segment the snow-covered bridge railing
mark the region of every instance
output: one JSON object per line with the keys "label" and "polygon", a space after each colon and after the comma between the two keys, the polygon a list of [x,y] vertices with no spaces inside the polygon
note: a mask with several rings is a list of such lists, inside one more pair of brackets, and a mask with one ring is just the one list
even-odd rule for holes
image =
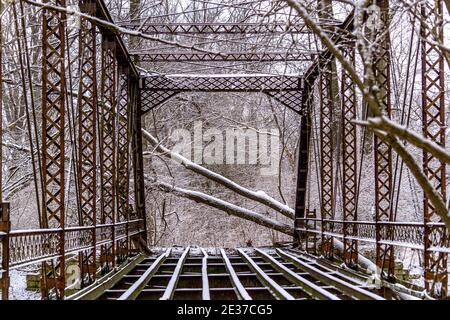
{"label": "snow-covered bridge railing", "polygon": [[[10,269],[21,267],[28,265],[59,258],[63,255],[75,254],[82,251],[91,250],[95,247],[98,247],[110,245],[115,246],[117,242],[144,233],[144,226],[143,219],[121,222],[114,224],[108,224],[92,226],[78,227],[71,227],[64,229],[50,229],[18,230],[10,231],[8,235],[9,239],[9,263]],[[64,247],[60,248],[58,244],[60,238],[64,238]],[[105,259],[111,259],[111,257],[102,257]],[[113,247],[112,252],[117,252]]]}
{"label": "snow-covered bridge railing", "polygon": [[[341,240],[354,240],[373,244],[377,242],[377,233],[379,236],[378,241],[380,244],[396,246],[420,250],[424,250],[424,246],[423,241],[424,237],[425,227],[423,223],[414,222],[364,221],[350,221],[334,220],[315,218],[303,218],[297,220],[301,222],[302,226],[296,229],[296,231],[322,236],[323,235],[329,236]],[[446,228],[444,223],[429,223],[428,225],[432,232],[430,238],[432,241],[428,250],[432,252],[443,252],[450,253],[450,246],[442,246],[443,242],[441,238],[442,232]],[[328,231],[323,231],[321,227],[324,222],[329,225]]]}

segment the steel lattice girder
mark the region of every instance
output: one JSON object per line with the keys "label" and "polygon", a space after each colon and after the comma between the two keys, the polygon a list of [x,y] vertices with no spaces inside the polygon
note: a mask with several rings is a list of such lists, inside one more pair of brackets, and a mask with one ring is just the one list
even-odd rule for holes
{"label": "steel lattice girder", "polygon": [[[100,224],[116,223],[116,208],[115,204],[116,198],[116,183],[115,179],[116,173],[116,119],[117,109],[116,86],[117,70],[116,47],[115,42],[104,37],[102,38],[101,53],[102,72],[101,75],[101,88],[99,134],[100,161],[102,164],[100,167],[100,180],[101,186],[100,203],[101,207]],[[115,262],[114,255],[115,257],[115,234],[113,231],[111,235],[113,240],[109,245],[105,245],[101,247],[100,261],[102,264],[114,266]]]}
{"label": "steel lattice girder", "polygon": [[150,23],[146,22],[142,24],[138,22],[132,23],[120,23],[120,26],[126,28],[140,31],[147,34],[219,34],[259,34],[263,33],[274,34],[281,34],[288,33],[293,34],[306,33],[310,33],[309,29],[304,26],[306,25],[288,25],[285,23],[206,23]]}
{"label": "steel lattice girder", "polygon": [[188,75],[166,76],[156,76],[144,78],[142,82],[142,91],[141,95],[143,112],[147,112],[176,95],[183,92],[259,92],[267,94],[298,113],[302,112],[302,106],[303,78],[299,76],[287,75],[283,76],[273,75],[228,75]]}
{"label": "steel lattice girder", "polygon": [[321,160],[321,208],[322,230],[322,254],[329,256],[333,250],[333,237],[324,234],[328,232],[333,232],[333,225],[328,221],[334,219],[334,199],[333,178],[334,174],[333,157],[333,132],[332,128],[333,114],[333,102],[331,92],[331,62],[328,61],[323,64],[322,71],[319,78],[320,104],[320,138]]}
{"label": "steel lattice girder", "polygon": [[[376,83],[380,89],[378,93],[378,98],[384,115],[390,118],[391,110],[390,53],[389,18],[389,0],[377,0],[377,5],[381,8],[380,17],[380,26],[376,33],[383,35],[374,46],[373,61],[373,71]],[[375,173],[375,209],[376,221],[393,221],[394,215],[392,208],[392,147],[374,135]],[[380,243],[381,235],[381,227],[377,226],[376,231],[376,262],[379,267],[387,271],[387,278],[392,277],[394,273],[394,249],[393,245]],[[387,232],[392,232],[388,227]]]}
{"label": "steel lattice girder", "polygon": [[[355,85],[347,71],[342,67],[341,80],[341,96],[342,128],[343,126],[341,141],[342,139],[342,167],[343,179],[342,177],[343,211],[344,255],[344,261],[350,266],[356,266],[358,255],[358,241],[346,238],[349,236],[356,236],[356,230],[355,225],[349,225],[346,221],[357,221],[357,215],[357,149],[356,128],[352,121],[357,118],[357,103]],[[354,67],[355,63],[355,47],[354,42],[349,42],[344,48],[344,56]]]}
{"label": "steel lattice girder", "polygon": [[[130,80],[128,68],[119,68],[119,89],[117,108],[118,106],[117,117],[117,179],[116,183],[117,187],[117,222],[129,221],[129,160],[130,138],[129,116],[130,112]],[[117,255],[123,258],[127,254],[128,246],[128,236],[117,244]],[[122,232],[128,233],[128,229],[127,226]]]}
{"label": "steel lattice girder", "polygon": [[204,61],[227,62],[286,62],[311,61],[317,53],[313,52],[263,52],[259,53],[251,52],[230,52],[212,53],[190,52],[169,52],[165,53],[159,52],[153,53],[148,51],[144,51],[131,51],[130,54],[139,57],[139,61],[144,62],[162,62],[166,63],[171,62],[200,62]]}
{"label": "steel lattice girder", "polygon": [[[64,164],[65,146],[64,141],[65,119],[65,30],[65,13],[43,9],[42,66],[42,144],[43,186],[42,198],[43,228],[64,228],[65,220],[64,196],[65,192],[64,183],[65,171]],[[49,298],[51,291],[59,300],[64,298],[65,283],[64,232],[58,235],[58,242],[60,257],[50,265],[46,262],[42,266],[41,290],[43,298]],[[65,0],[56,0],[55,5],[65,8]]]}
{"label": "steel lattice girder", "polygon": [[[443,44],[443,13],[441,0],[428,0],[421,5],[421,24],[420,28],[421,36],[422,78],[422,113],[423,133],[424,137],[435,142],[445,148],[445,131],[446,127],[445,114],[445,104],[444,59],[441,48],[428,40],[437,37]],[[441,220],[425,193],[424,200],[424,268],[425,286],[428,292],[441,296],[448,296],[448,277],[447,264],[448,254],[441,252],[430,252],[430,247],[446,247],[450,244],[446,228],[438,227],[429,224]],[[441,197],[446,202],[446,165],[424,150],[423,155],[423,169],[430,182]]]}
{"label": "steel lattice girder", "polygon": [[[80,70],[80,77],[78,101],[78,147],[79,151],[78,160],[78,179],[81,211],[79,224],[83,226],[96,226],[97,178],[96,164],[97,156],[97,101],[96,40],[96,26],[83,18],[81,21],[79,34]],[[88,284],[94,281],[96,276],[96,234],[93,232],[92,236],[93,249],[80,252],[81,281],[83,285],[86,279]],[[84,3],[80,5],[82,11],[91,14],[95,12],[95,4],[91,3]]]}

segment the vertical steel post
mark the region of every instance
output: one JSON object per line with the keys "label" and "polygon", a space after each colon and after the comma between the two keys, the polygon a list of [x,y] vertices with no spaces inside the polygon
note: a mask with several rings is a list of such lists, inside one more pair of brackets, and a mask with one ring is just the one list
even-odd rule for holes
{"label": "vertical steel post", "polygon": [[[117,183],[117,222],[129,221],[129,160],[130,138],[129,113],[130,115],[130,79],[129,70],[127,67],[119,66],[119,77],[117,123]],[[128,248],[129,244],[128,237],[128,224],[126,224],[124,232],[126,237],[118,242],[117,254],[120,261],[124,260],[128,254]]]}
{"label": "vertical steel post", "polygon": [[[116,124],[117,102],[116,92],[117,82],[117,63],[115,42],[104,36],[102,37],[101,56],[102,71],[101,78],[101,99],[99,128],[100,170],[100,181],[101,185],[100,200],[101,209],[100,220],[101,224],[114,224],[116,220]],[[114,226],[111,227],[111,244],[101,246],[100,262],[105,272],[115,265],[115,237]]]}
{"label": "vertical steel post", "polygon": [[9,296],[9,244],[10,220],[10,208],[9,203],[1,203],[0,212],[0,237],[2,249],[2,260],[1,267],[2,271],[1,276],[1,284],[0,288],[2,293],[2,300],[8,300]]}
{"label": "vertical steel post", "polygon": [[[65,128],[65,22],[66,18],[65,13],[54,10],[43,9],[42,66],[42,139],[43,187],[42,198],[43,228],[59,228],[63,231],[65,227],[65,210],[64,205],[65,185],[65,170],[64,166],[65,146],[64,136]],[[63,299],[65,287],[65,248],[64,231],[57,235],[60,257],[50,263],[44,262],[42,268],[43,274],[41,282],[41,290],[43,298],[50,298],[51,293],[57,299]],[[65,8],[65,0],[56,0],[55,5]]]}
{"label": "vertical steel post", "polygon": [[298,228],[305,227],[308,222],[303,219],[306,217],[306,197],[308,173],[309,148],[311,125],[310,112],[312,95],[310,82],[305,82],[302,94],[303,106],[303,114],[300,125],[300,137],[297,172],[297,181],[295,209],[295,216],[294,227],[296,230],[294,234],[294,242],[301,246],[308,235],[307,233],[303,234],[297,231]]}
{"label": "vertical steel post", "polygon": [[[445,132],[446,128],[445,105],[444,58],[441,50],[435,42],[444,43],[442,0],[427,0],[421,6],[421,23],[420,27],[422,68],[422,120],[424,137],[435,142],[445,148]],[[437,296],[448,296],[448,277],[447,264],[448,254],[441,252],[430,252],[432,246],[441,247],[448,246],[448,232],[445,227],[437,227],[432,225],[433,222],[441,221],[425,193],[424,198],[424,274],[426,290]],[[441,197],[446,200],[446,165],[431,154],[423,151],[423,169],[430,182]]]}
{"label": "vertical steel post", "polygon": [[[342,67],[341,78],[341,102],[342,122],[343,130],[341,130],[342,151],[342,169],[343,177],[342,181],[343,211],[344,258],[344,262],[351,267],[357,267],[358,247],[357,240],[348,239],[348,236],[356,236],[356,225],[347,222],[357,220],[357,209],[356,205],[357,189],[357,145],[356,128],[352,121],[357,118],[357,105],[355,85],[347,71]],[[355,63],[355,43],[351,41],[345,44],[344,51],[344,56],[354,67]]]}
{"label": "vertical steel post", "polygon": [[144,239],[147,243],[146,215],[145,208],[145,190],[143,156],[142,132],[141,119],[141,104],[140,85],[138,79],[132,79],[133,102],[132,103],[132,119],[133,123],[132,128],[132,145],[133,167],[134,178],[135,200],[135,207],[139,218],[144,219],[144,229],[145,227]]}
{"label": "vertical steel post", "polygon": [[[382,228],[379,222],[389,221],[393,221],[394,215],[392,205],[392,147],[374,135],[375,186],[376,244],[376,265],[381,268],[383,277],[392,278],[394,274],[394,250],[393,245],[380,244],[382,236]],[[391,111],[390,56],[389,15],[389,0],[377,0],[376,2],[380,9],[379,24],[377,34],[380,35],[374,47],[373,62],[373,71],[376,83],[379,88],[378,97],[384,116],[390,117]],[[388,227],[384,236],[389,238],[392,230]]]}
{"label": "vertical steel post", "polygon": [[[2,173],[3,167],[3,152],[1,144],[0,147],[0,203],[2,203],[0,214],[0,232],[5,234],[0,235],[2,250],[2,260],[1,267],[2,271],[1,276],[1,282],[2,300],[8,300],[9,296],[9,233],[10,229],[9,206],[6,209],[3,203],[3,177]],[[0,18],[0,142],[2,141],[3,133],[3,105],[2,101],[3,97],[3,91],[2,48],[3,41],[2,24]],[[3,7],[2,2],[0,4],[0,11]]]}
{"label": "vertical steel post", "polygon": [[[97,115],[98,111],[97,106],[97,70],[96,50],[97,52],[96,40],[97,34],[95,24],[82,18],[79,33],[80,73],[80,79],[78,95],[78,149],[79,147],[78,164],[79,184],[78,188],[80,195],[80,207],[81,211],[79,224],[82,226],[96,226],[96,216],[97,208],[96,204],[97,188]],[[82,285],[88,284],[94,281],[96,276],[96,234],[94,230],[91,235],[92,239],[92,249],[80,252],[79,256],[81,273],[81,281]],[[79,4],[81,12],[93,15],[96,10],[96,4],[87,1]]]}
{"label": "vertical steel post", "polygon": [[322,65],[322,71],[320,75],[319,87],[320,93],[320,134],[321,168],[321,218],[322,244],[321,251],[324,256],[332,258],[333,254],[333,237],[325,233],[329,232],[333,232],[333,224],[330,220],[334,219],[334,196],[333,147],[333,132],[332,128],[333,114],[333,102],[331,92],[331,61],[325,61]]}
{"label": "vertical steel post", "polygon": [[[0,115],[3,115],[3,61],[2,57],[3,53],[3,36],[1,18],[0,20]],[[2,174],[3,164],[3,153],[2,146],[0,146],[0,204],[3,200],[3,178]],[[3,141],[3,116],[0,116],[0,141]],[[0,2],[0,11],[2,11],[3,7],[3,2]]]}

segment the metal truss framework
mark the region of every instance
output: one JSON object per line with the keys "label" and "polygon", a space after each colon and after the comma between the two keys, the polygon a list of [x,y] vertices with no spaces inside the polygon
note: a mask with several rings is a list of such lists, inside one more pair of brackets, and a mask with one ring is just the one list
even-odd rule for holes
{"label": "metal truss framework", "polygon": [[321,212],[322,240],[321,251],[324,256],[333,257],[333,237],[328,234],[333,232],[333,224],[329,222],[334,220],[335,211],[334,204],[334,175],[333,156],[334,150],[332,122],[334,105],[331,90],[331,62],[328,61],[323,63],[322,70],[319,79],[320,105],[320,158],[321,162],[320,169],[321,174],[320,178],[321,194]]}
{"label": "metal truss framework", "polygon": [[[436,39],[443,42],[443,12],[441,0],[425,1],[421,6],[421,14],[422,18],[420,27],[421,39],[422,79],[422,113],[423,135],[445,148],[445,131],[446,125],[445,116],[446,112],[444,96],[444,59],[441,48],[427,40]],[[441,247],[449,247],[449,239],[447,229],[432,224],[437,221],[441,221],[437,215],[436,211],[425,194],[424,199],[424,254],[425,286],[428,291],[442,297],[448,296],[448,272],[447,268],[448,252],[433,252],[429,249],[437,244]],[[445,163],[441,162],[429,153],[423,152],[423,170],[431,183],[442,199],[446,202],[446,168]],[[432,29],[426,23],[431,21],[436,28]]]}
{"label": "metal truss framework", "polygon": [[146,22],[142,23],[136,22],[131,23],[121,23],[120,25],[126,28],[140,31],[147,34],[169,34],[173,35],[178,34],[259,34],[263,33],[274,34],[283,34],[287,33],[291,34],[306,33],[310,33],[309,29],[306,28],[305,25],[288,25],[285,23],[228,23],[154,23]]}
{"label": "metal truss framework", "polygon": [[[64,157],[65,153],[65,67],[64,63],[65,59],[65,13],[44,9],[43,13],[42,60],[42,138],[43,190],[42,194],[43,216],[43,228],[65,228],[65,209],[64,205],[65,183]],[[42,266],[42,273],[41,290],[43,298],[49,298],[51,294],[60,299],[64,298],[65,278],[65,258],[59,258],[49,262],[44,262]],[[60,257],[64,257],[64,233],[59,233],[57,237],[57,246],[59,250]],[[65,0],[57,0],[56,5],[65,7]]]}
{"label": "metal truss framework", "polygon": [[[97,74],[96,67],[97,63],[96,56],[96,28],[94,24],[83,19],[81,20],[79,36],[80,68],[80,79],[78,101],[78,161],[78,174],[80,205],[80,226],[95,226],[97,222],[97,110]],[[88,284],[94,281],[96,277],[96,248],[94,245],[92,250],[81,251],[79,255],[82,285]],[[95,3],[88,3],[86,4],[80,4],[82,10],[89,14],[95,13]],[[92,243],[96,244],[96,234],[92,233]]]}
{"label": "metal truss framework", "polygon": [[[129,161],[130,139],[129,117],[131,109],[130,108],[130,83],[129,70],[126,68],[119,68],[119,86],[117,118],[118,118],[117,125],[117,193],[116,197],[117,205],[117,216],[118,222],[129,221]],[[129,246],[128,237],[126,237],[117,243],[117,254],[119,257],[121,262],[127,257]],[[126,226],[123,232],[128,235],[128,229]]]}
{"label": "metal truss framework", "polygon": [[[9,269],[42,262],[42,298],[64,299],[65,293],[65,261],[67,255],[78,255],[83,283],[90,284],[99,272],[103,274],[124,261],[137,249],[134,239],[139,236],[146,237],[144,181],[142,152],[141,115],[181,92],[260,92],[272,97],[301,115],[295,214],[295,239],[307,251],[316,253],[318,238],[322,241],[321,254],[328,258],[333,259],[335,239],[343,240],[343,259],[348,266],[356,267],[359,241],[376,246],[376,262],[384,278],[394,281],[394,246],[424,250],[425,285],[428,292],[440,297],[447,296],[449,239],[447,231],[428,198],[424,196],[424,222],[396,222],[393,206],[392,151],[389,145],[374,136],[375,186],[375,221],[358,221],[358,157],[357,132],[352,120],[357,117],[357,103],[355,87],[350,75],[342,68],[340,82],[340,113],[334,114],[337,104],[334,99],[332,58],[328,51],[321,53],[305,76],[243,75],[181,75],[140,77],[120,37],[103,28],[82,19],[78,36],[79,54],[79,84],[77,110],[76,151],[77,199],[79,203],[79,226],[70,227],[65,226],[65,135],[67,100],[65,68],[67,61],[66,21],[65,13],[45,8],[43,12],[42,63],[42,203],[43,213],[41,230],[22,230],[10,232],[9,205],[3,203],[0,209],[1,283],[3,299],[8,297]],[[443,39],[442,18],[442,0],[430,0],[423,2],[421,31],[423,134],[428,138],[445,147],[444,59],[439,48],[427,38]],[[307,32],[303,26],[247,24],[156,24],[144,23],[141,32],[167,34],[300,33]],[[379,90],[378,99],[386,116],[391,113],[390,54],[388,0],[377,0],[376,4],[381,8],[381,23],[377,34],[382,35],[374,49],[372,70]],[[317,83],[319,91],[319,169],[320,217],[308,208],[307,200],[310,147],[312,126],[313,90]],[[215,61],[290,61],[286,58],[281,60],[281,53],[231,53],[218,55],[205,53],[138,53],[143,62],[147,54],[153,62]],[[446,200],[445,165],[428,153],[423,153],[423,170],[439,194]],[[82,11],[111,22],[103,0],[84,0],[79,4]],[[355,47],[353,41],[345,42],[340,32],[330,36],[340,47],[346,59],[355,65]],[[335,219],[336,188],[342,186],[342,220]],[[264,278],[246,252],[238,251],[240,258],[252,268],[258,278]],[[287,272],[267,255],[257,250],[256,254],[282,273]],[[336,145],[333,123],[338,116],[341,120],[340,145]],[[339,29],[352,30],[352,17],[349,17]],[[281,250],[276,250],[281,258],[298,263]],[[101,61],[100,83],[97,84],[97,60]],[[284,298],[290,297],[278,289],[272,292]],[[300,61],[301,57],[292,52],[291,61]],[[56,5],[65,7],[65,0],[55,0]],[[438,28],[430,29],[425,21],[429,21]],[[342,147],[342,154],[332,152],[337,147]],[[340,167],[343,173],[340,186],[338,174]],[[171,297],[175,292],[164,292],[164,297]],[[97,216],[97,194],[100,206]],[[134,208],[130,201],[134,194]],[[168,255],[159,257],[162,262]],[[180,267],[185,261],[180,257]]]}
{"label": "metal truss framework", "polygon": [[298,76],[250,75],[185,75],[181,76],[156,76],[144,78],[142,86],[142,99],[143,113],[147,112],[161,104],[176,95],[183,92],[260,92],[268,95],[298,113],[302,113],[302,98],[303,78]]}
{"label": "metal truss framework", "polygon": [[[392,201],[392,154],[391,147],[375,137],[375,189],[376,221],[357,221],[357,191],[355,169],[357,165],[356,146],[352,125],[349,121],[355,117],[355,101],[353,85],[347,75],[342,72],[341,87],[343,126],[343,164],[344,168],[343,187],[344,192],[343,205],[343,221],[331,220],[328,227],[323,225],[324,221],[323,212],[320,218],[305,214],[303,218],[296,214],[296,231],[301,235],[299,239],[309,239],[306,235],[320,236],[327,241],[327,236],[344,240],[344,259],[351,267],[357,258],[356,253],[358,242],[371,243],[376,246],[376,262],[383,272],[383,277],[395,282],[394,271],[394,247],[419,249],[424,252],[424,273],[426,290],[438,298],[447,296],[448,281],[447,258],[450,252],[448,232],[445,226],[425,195],[424,200],[424,223],[416,222],[396,222]],[[422,65],[422,112],[423,132],[425,137],[445,147],[444,62],[441,50],[427,39],[443,39],[442,18],[442,1],[430,1],[422,4],[421,43]],[[390,76],[389,35],[386,31],[389,25],[388,4],[386,0],[381,0],[377,3],[381,10],[381,27],[376,34],[382,36],[374,52],[373,70],[376,83],[380,89],[378,98],[382,105],[384,115],[390,116],[391,103],[390,92]],[[423,153],[423,170],[441,196],[446,199],[445,165],[428,153]],[[312,81],[320,74],[321,64],[330,55],[325,52],[316,62],[305,75],[305,82]],[[354,52],[348,50],[339,38],[334,35],[335,43],[342,44],[344,54],[352,63]],[[321,105],[321,118],[329,118],[327,110]],[[349,30],[352,28],[352,21],[348,20],[342,26]],[[316,223],[322,223],[322,228],[317,229]],[[328,150],[321,147],[321,155]],[[333,180],[329,177],[324,186]],[[320,83],[326,82],[326,78],[321,78]],[[319,95],[326,96],[322,89]],[[430,30],[429,25],[438,26]],[[321,175],[326,175],[321,167]],[[324,193],[323,181],[321,188]]]}
{"label": "metal truss framework", "polygon": [[[377,4],[380,8],[380,26],[376,33],[382,35],[377,41],[374,52],[373,62],[373,71],[376,83],[380,89],[378,97],[384,116],[390,117],[391,113],[391,79],[389,23],[389,0],[378,0]],[[392,149],[390,145],[383,141],[376,135],[374,135],[375,187],[375,219],[377,222],[394,221],[394,215],[392,203]],[[381,234],[381,227],[377,227],[376,244],[376,262],[382,271],[382,276],[392,279],[394,272],[394,245],[380,244]],[[390,233],[389,227],[386,232]]]}
{"label": "metal truss framework", "polygon": [[[342,69],[341,78],[341,90],[342,134],[341,140],[342,142],[342,169],[343,177],[342,181],[343,207],[343,217],[344,249],[343,256],[346,264],[353,267],[357,266],[358,250],[358,242],[354,239],[349,239],[349,237],[354,236],[356,232],[355,226],[349,225],[346,221],[357,221],[357,161],[357,137],[355,124],[351,121],[357,118],[357,110],[356,87],[346,69]],[[355,45],[353,41],[346,44],[344,51],[345,58],[352,63],[353,67],[355,64]]]}
{"label": "metal truss framework", "polygon": [[[102,67],[99,106],[97,106],[97,40],[99,36],[96,25],[82,18],[78,35],[79,81],[76,123],[76,174],[79,227],[65,227],[65,126],[67,93],[65,68],[67,47],[64,13],[46,8],[43,12],[42,63],[42,146],[43,182],[42,199],[43,209],[42,230],[18,232],[0,238],[8,240],[7,260],[10,266],[17,266],[34,261],[42,262],[42,276],[41,287],[42,297],[46,299],[63,299],[65,295],[65,262],[67,254],[78,254],[83,286],[93,282],[99,269],[104,272],[125,259],[130,252],[130,237],[146,236],[145,223],[143,219],[143,184],[142,159],[134,156],[133,161],[141,161],[139,165],[130,164],[131,124],[140,122],[137,99],[129,100],[129,87],[138,88],[137,72],[120,38],[100,27],[101,42],[100,51]],[[130,216],[136,216],[131,210],[129,193],[130,177],[129,170],[132,166],[135,179],[140,181],[135,187],[139,195],[140,219],[129,220]],[[102,0],[87,0],[80,3],[80,9],[88,14],[111,20]],[[97,155],[102,163],[100,173],[100,188],[97,184]],[[100,196],[101,214],[97,218],[97,188]],[[56,5],[65,7],[64,0],[57,0]],[[135,132],[133,138],[138,141],[140,134]],[[121,71],[118,82],[118,66]],[[99,148],[97,152],[97,138]]]}
{"label": "metal truss framework", "polygon": [[166,63],[173,62],[200,62],[204,61],[223,62],[290,62],[311,61],[314,57],[316,53],[312,52],[294,52],[296,51],[288,52],[289,51],[283,52],[227,52],[215,53],[185,52],[181,51],[177,52],[169,52],[165,53],[145,51],[140,50],[138,51],[131,51],[130,54],[139,58],[139,61],[144,62],[162,62]]}
{"label": "metal truss framework", "polygon": [[[106,37],[102,43],[102,59],[101,90],[100,123],[99,131],[100,161],[102,165],[100,169],[101,194],[100,201],[101,208],[100,223],[105,224],[116,223],[116,179],[115,181],[116,173],[116,127],[117,99],[116,95],[117,73],[116,42]],[[101,246],[101,251],[100,262],[104,270],[108,270],[114,266],[115,260],[114,232],[111,233],[112,243]]]}

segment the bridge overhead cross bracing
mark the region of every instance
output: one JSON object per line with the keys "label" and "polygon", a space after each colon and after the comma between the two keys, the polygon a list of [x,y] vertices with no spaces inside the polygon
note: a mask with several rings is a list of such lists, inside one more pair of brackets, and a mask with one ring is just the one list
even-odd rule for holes
{"label": "bridge overhead cross bracing", "polygon": [[278,76],[263,74],[226,74],[204,75],[192,75],[179,75],[157,76],[147,77],[142,79],[142,108],[144,113],[154,108],[179,93],[186,92],[260,92],[272,97],[296,112],[300,114],[302,106],[302,94],[303,80],[301,76],[295,75],[288,75]]}

